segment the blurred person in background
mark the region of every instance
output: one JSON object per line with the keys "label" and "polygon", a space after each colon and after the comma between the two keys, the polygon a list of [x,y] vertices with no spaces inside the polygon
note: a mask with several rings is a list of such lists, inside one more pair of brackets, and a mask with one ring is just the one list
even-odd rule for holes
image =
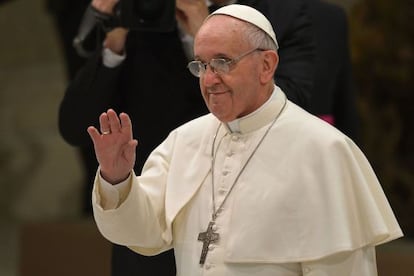
{"label": "blurred person in background", "polygon": [[90,0],[46,0],[46,9],[52,17],[57,33],[60,45],[63,55],[66,74],[67,79],[70,81],[85,62],[86,58],[79,55],[73,46],[73,40],[77,34],[81,20],[84,14],[86,7],[90,4]]}
{"label": "blurred person in background", "polygon": [[323,119],[336,127],[356,142],[359,140],[359,118],[357,110],[357,102],[352,73],[348,28],[348,22],[345,10],[341,7],[323,0],[307,0],[309,4],[310,13],[312,17],[313,29],[315,34],[316,46],[315,79],[309,111]]}

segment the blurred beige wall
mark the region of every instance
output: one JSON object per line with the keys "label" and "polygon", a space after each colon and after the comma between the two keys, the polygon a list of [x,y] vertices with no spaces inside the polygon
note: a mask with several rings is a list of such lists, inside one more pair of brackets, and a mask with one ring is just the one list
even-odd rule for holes
{"label": "blurred beige wall", "polygon": [[0,148],[0,218],[21,221],[67,217],[76,217],[80,212],[80,170],[75,151],[61,139],[57,129],[57,110],[65,88],[64,69],[52,22],[44,7],[44,0],[11,0],[0,6],[0,32],[2,36],[0,46],[0,123],[1,127]]}

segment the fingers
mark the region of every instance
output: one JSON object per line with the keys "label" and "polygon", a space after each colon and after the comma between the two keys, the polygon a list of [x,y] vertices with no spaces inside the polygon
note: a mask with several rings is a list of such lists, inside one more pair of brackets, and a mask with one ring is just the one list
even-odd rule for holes
{"label": "fingers", "polygon": [[100,126],[100,130],[103,136],[107,134],[123,132],[130,132],[130,133],[132,139],[132,124],[130,118],[126,113],[121,113],[118,118],[118,116],[116,113],[113,109],[108,109],[108,111],[101,114],[99,118]]}
{"label": "fingers", "polygon": [[98,138],[99,140],[100,134],[96,128],[92,126],[91,126],[89,127],[88,127],[87,131],[93,142],[97,141]]}
{"label": "fingers", "polygon": [[132,140],[132,124],[129,116],[125,113],[121,113],[119,117],[121,122],[122,130],[124,132],[129,132],[129,134]]}
{"label": "fingers", "polygon": [[177,20],[187,33],[193,36],[196,34],[201,25],[204,20],[209,14],[207,6],[206,1],[202,0],[177,0],[176,3],[177,8],[176,11],[176,18]]}
{"label": "fingers", "polygon": [[111,133],[111,129],[109,121],[107,114],[108,113],[102,113],[99,118],[100,126],[100,130],[102,134],[107,134]]}
{"label": "fingers", "polygon": [[91,4],[93,7],[103,13],[110,14],[114,13],[113,12],[113,9],[116,4],[119,1],[117,0],[93,0]]}
{"label": "fingers", "polygon": [[114,110],[110,109],[108,111],[101,114],[99,118],[101,134],[105,135],[107,134],[119,132],[121,127],[120,122],[117,115]]}

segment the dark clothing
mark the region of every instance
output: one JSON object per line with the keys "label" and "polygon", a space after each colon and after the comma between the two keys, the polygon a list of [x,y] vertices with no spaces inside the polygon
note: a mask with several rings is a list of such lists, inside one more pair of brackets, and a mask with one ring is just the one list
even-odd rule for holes
{"label": "dark clothing", "polygon": [[0,4],[3,4],[10,1],[11,0],[0,0]]}
{"label": "dark clothing", "polygon": [[277,0],[245,0],[243,1],[237,1],[241,4],[245,4],[254,7],[263,13],[269,20],[272,24],[279,44],[279,63],[275,76],[276,83],[286,94],[289,99],[302,107],[306,109],[309,107],[311,99],[311,91],[313,86],[314,60],[315,55],[314,50],[314,41],[308,8],[305,0],[291,0],[287,1]]}
{"label": "dark clothing", "polygon": [[[138,139],[137,156],[135,168],[138,175],[150,152],[165,139],[170,131],[183,123],[208,112],[201,95],[198,80],[189,73],[186,67],[188,63],[177,30],[169,33],[150,33],[130,31],[126,44],[127,59],[117,68],[106,68],[102,63],[101,51],[97,52],[78,73],[68,87],[60,106],[59,115],[59,129],[65,140],[72,145],[88,149],[93,153],[93,146],[86,130],[89,125],[99,126],[99,115],[111,107],[117,112],[127,112],[132,119],[134,135]],[[267,16],[273,24],[280,46],[280,62],[276,72],[276,82],[284,91],[290,99],[304,107],[308,106],[313,77],[314,46],[310,23],[305,4],[302,0],[256,0],[242,2],[257,8]],[[112,276],[139,275],[175,275],[174,255],[172,250],[155,257],[147,257],[141,256],[124,247],[115,245],[113,251]],[[97,166],[95,158],[93,159],[95,170]]]}
{"label": "dark clothing", "polygon": [[317,0],[308,0],[316,37],[316,71],[314,86],[310,108],[310,112],[316,115],[323,116],[331,116],[333,120],[333,125],[355,141],[358,142],[358,119],[356,103],[356,98],[353,83],[350,54],[348,35],[348,23],[345,11],[340,7],[333,4]]}
{"label": "dark clothing", "polygon": [[81,67],[85,63],[86,59],[78,55],[78,54],[72,45],[73,40],[77,33],[83,14],[90,2],[90,0],[48,0],[46,3],[46,10],[52,15],[59,39],[65,63],[65,68],[67,72],[68,80],[72,80],[76,73]]}

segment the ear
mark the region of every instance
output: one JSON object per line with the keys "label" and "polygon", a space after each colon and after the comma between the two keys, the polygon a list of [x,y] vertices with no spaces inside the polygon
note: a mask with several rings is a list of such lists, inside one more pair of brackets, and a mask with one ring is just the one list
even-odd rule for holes
{"label": "ear", "polygon": [[261,75],[260,74],[260,79],[262,83],[267,83],[273,79],[276,69],[278,65],[279,59],[277,52],[272,50],[265,50],[267,51],[263,51],[262,55],[263,55]]}

